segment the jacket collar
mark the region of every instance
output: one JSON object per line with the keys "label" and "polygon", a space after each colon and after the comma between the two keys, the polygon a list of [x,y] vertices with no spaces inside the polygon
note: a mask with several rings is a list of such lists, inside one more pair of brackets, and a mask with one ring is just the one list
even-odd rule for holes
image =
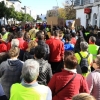
{"label": "jacket collar", "polygon": [[71,69],[65,68],[63,69],[69,71],[73,73],[77,73],[76,69]]}
{"label": "jacket collar", "polygon": [[38,86],[38,83],[36,82],[32,84],[25,83],[23,78],[21,84],[26,87],[33,87]]}

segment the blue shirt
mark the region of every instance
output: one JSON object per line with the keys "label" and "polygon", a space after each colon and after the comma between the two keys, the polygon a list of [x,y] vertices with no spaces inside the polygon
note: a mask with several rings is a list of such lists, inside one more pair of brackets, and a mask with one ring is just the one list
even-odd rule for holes
{"label": "blue shirt", "polygon": [[74,45],[69,42],[64,44],[64,48],[65,52],[67,50],[72,50],[73,52],[74,48]]}

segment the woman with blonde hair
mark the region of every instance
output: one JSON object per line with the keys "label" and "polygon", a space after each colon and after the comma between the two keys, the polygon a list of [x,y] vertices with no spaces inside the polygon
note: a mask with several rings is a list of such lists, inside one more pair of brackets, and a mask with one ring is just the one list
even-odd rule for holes
{"label": "woman with blonde hair", "polygon": [[8,59],[0,64],[0,72],[1,84],[4,90],[5,94],[9,100],[10,94],[10,87],[13,85],[11,84],[18,83],[21,81],[20,79],[23,63],[23,62],[18,59],[17,59],[19,55],[19,51],[20,51],[18,47],[13,46],[9,51],[8,54],[10,58],[11,59]]}
{"label": "woman with blonde hair", "polygon": [[77,95],[76,95],[71,99],[73,100],[96,100],[92,95],[85,93],[81,93]]}
{"label": "woman with blonde hair", "polygon": [[38,46],[37,42],[32,40],[28,43],[28,48],[27,48],[25,53],[24,54],[23,61],[27,60],[28,59],[32,59],[34,56],[34,51],[36,46]]}

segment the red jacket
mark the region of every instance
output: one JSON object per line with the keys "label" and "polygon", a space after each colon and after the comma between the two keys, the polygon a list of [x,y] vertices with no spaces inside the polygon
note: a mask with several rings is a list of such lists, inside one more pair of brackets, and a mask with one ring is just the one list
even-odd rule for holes
{"label": "red jacket", "polygon": [[[76,76],[73,81],[69,83],[66,87],[55,96],[54,96],[52,100],[72,100],[72,97],[77,94],[84,92],[89,93],[89,91],[86,80],[85,79],[82,75],[78,74],[76,74]],[[65,70],[62,70],[62,72],[54,74],[54,75],[51,79],[48,85],[49,86],[51,90],[53,95],[65,85],[73,76],[73,73],[69,71]]]}
{"label": "red jacket", "polygon": [[7,51],[7,47],[5,43],[1,43],[0,46],[0,53],[5,52]]}
{"label": "red jacket", "polygon": [[77,38],[72,38],[71,40],[71,44],[75,45],[77,40],[75,39]]}
{"label": "red jacket", "polygon": [[62,60],[64,55],[64,46],[63,42],[59,39],[53,38],[55,39],[51,38],[45,42],[49,45],[50,51],[50,53],[49,57],[50,55],[49,61],[52,62],[58,62]]}
{"label": "red jacket", "polygon": [[9,43],[6,43],[7,49],[8,52],[11,48],[11,42],[7,42]]}
{"label": "red jacket", "polygon": [[28,47],[28,43],[22,38],[17,38],[19,41],[19,48],[22,50],[26,50]]}

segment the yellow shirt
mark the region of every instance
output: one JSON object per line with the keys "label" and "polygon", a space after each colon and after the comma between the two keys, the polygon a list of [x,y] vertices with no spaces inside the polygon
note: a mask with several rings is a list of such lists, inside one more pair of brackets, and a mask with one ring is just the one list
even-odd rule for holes
{"label": "yellow shirt", "polygon": [[32,39],[36,38],[36,34],[38,31],[38,30],[34,28],[29,31],[30,37]]}
{"label": "yellow shirt", "polygon": [[48,87],[43,85],[39,85],[34,87],[26,87],[18,83],[14,84],[13,84],[10,91],[11,95],[10,93],[10,100],[46,100],[47,95],[48,91]]}
{"label": "yellow shirt", "polygon": [[98,46],[95,44],[89,44],[88,51],[90,53],[93,55],[93,59],[95,59],[97,55],[99,47],[100,46]]}

